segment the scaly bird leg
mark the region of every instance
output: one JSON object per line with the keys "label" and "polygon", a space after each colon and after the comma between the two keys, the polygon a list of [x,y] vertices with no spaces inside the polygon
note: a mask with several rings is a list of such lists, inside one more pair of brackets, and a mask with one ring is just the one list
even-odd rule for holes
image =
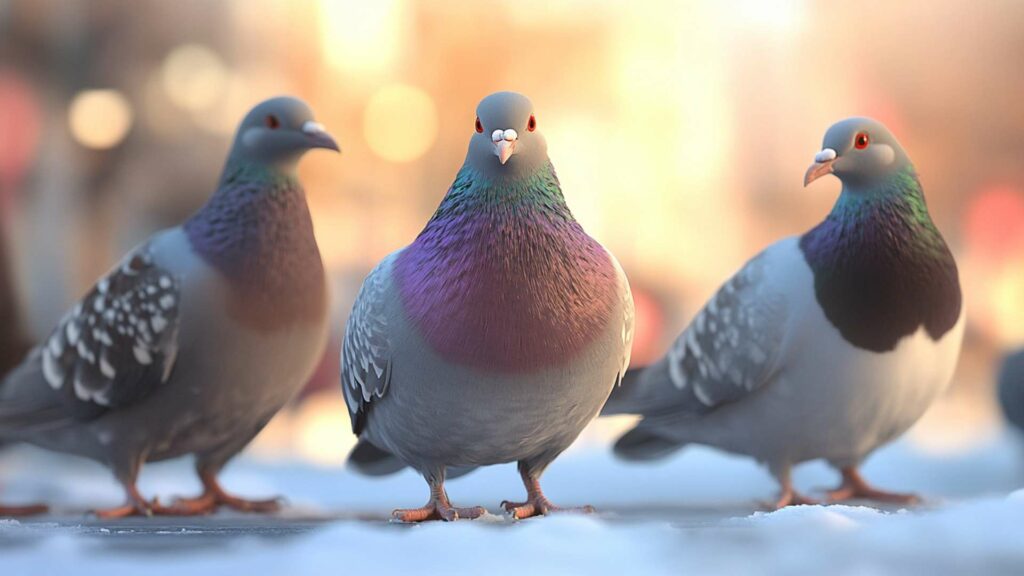
{"label": "scaly bird leg", "polygon": [[816,505],[820,503],[816,500],[803,495],[793,488],[790,472],[788,468],[775,474],[780,486],[780,493],[777,499],[773,502],[763,503],[764,508],[774,511],[790,506],[807,505]]}
{"label": "scaly bird leg", "polygon": [[113,508],[96,510],[92,513],[98,518],[105,520],[124,518],[134,516],[147,516],[173,514],[166,508],[160,505],[157,499],[147,500],[141,495],[134,482],[125,482],[124,487],[127,496],[125,505]]}
{"label": "scaly bird leg", "polygon": [[588,505],[580,507],[565,508],[557,506],[550,502],[543,493],[539,483],[539,479],[527,469],[521,462],[519,468],[522,479],[527,491],[527,499],[523,502],[502,501],[501,505],[509,515],[518,520],[558,512],[572,512],[589,514],[595,512],[594,507]]}
{"label": "scaly bird leg", "polygon": [[454,521],[460,519],[475,519],[485,514],[486,510],[482,507],[461,508],[452,506],[444,489],[443,480],[437,481],[427,480],[430,485],[431,499],[422,507],[414,509],[397,509],[393,511],[392,516],[395,520],[412,523],[431,520]]}

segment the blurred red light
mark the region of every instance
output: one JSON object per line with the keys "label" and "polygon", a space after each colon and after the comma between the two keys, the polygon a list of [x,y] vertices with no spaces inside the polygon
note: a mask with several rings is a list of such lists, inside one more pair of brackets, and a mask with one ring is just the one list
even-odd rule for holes
{"label": "blurred red light", "polygon": [[972,254],[991,262],[1001,262],[1012,256],[1024,253],[1024,193],[1019,189],[1009,185],[994,185],[983,189],[975,195],[967,211],[964,223],[967,245]]}
{"label": "blurred red light", "polygon": [[39,138],[41,116],[34,91],[28,82],[12,71],[0,71],[0,188],[11,190],[24,175],[34,158]]}

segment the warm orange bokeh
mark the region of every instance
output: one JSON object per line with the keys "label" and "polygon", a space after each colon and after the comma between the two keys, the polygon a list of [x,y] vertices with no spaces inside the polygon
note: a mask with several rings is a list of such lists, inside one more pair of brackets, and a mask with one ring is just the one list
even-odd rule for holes
{"label": "warm orange bokeh", "polygon": [[[0,102],[27,102],[40,119],[18,141],[26,144],[18,180],[5,179],[2,193],[19,197],[10,225],[30,326],[41,335],[121,252],[160,227],[174,224],[201,203],[211,191],[235,124],[252,104],[266,96],[289,92],[308,100],[345,149],[342,158],[314,153],[301,165],[323,254],[335,281],[335,324],[339,332],[363,275],[383,256],[409,242],[431,214],[463,159],[477,101],[489,92],[510,88],[530,95],[570,205],[583,225],[617,255],[642,298],[638,359],[654,359],[717,286],[762,246],[783,236],[802,232],[824,217],[839,189],[833,179],[802,188],[802,176],[830,123],[849,115],[872,115],[887,123],[908,149],[922,177],[932,215],[959,258],[971,322],[967,349],[983,357],[1024,340],[1024,122],[1021,30],[1024,2],[990,0],[961,9],[928,1],[831,3],[791,0],[617,2],[612,0],[502,1],[323,0],[314,2],[228,0],[176,2],[97,0],[72,10],[65,3],[12,0],[0,12]],[[128,132],[111,132],[109,123],[75,120],[72,104],[81,92],[110,89],[126,101]],[[972,406],[968,418],[989,418],[990,365],[976,362],[961,367],[953,400]]]}

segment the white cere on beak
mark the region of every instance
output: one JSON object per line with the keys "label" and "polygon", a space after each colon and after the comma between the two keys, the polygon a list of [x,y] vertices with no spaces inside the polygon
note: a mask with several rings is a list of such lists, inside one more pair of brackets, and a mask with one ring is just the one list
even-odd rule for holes
{"label": "white cere on beak", "polygon": [[518,136],[517,132],[512,128],[504,130],[503,135],[504,140],[509,141],[513,141],[517,140]]}
{"label": "white cere on beak", "polygon": [[495,129],[492,133],[491,137],[493,142],[497,143],[503,139],[503,130],[499,129]]}
{"label": "white cere on beak", "polygon": [[304,133],[312,135],[325,133],[326,131],[325,127],[321,124],[313,121],[308,121],[303,124],[302,129]]}
{"label": "white cere on beak", "polygon": [[837,155],[836,150],[829,148],[824,148],[814,156],[814,162],[820,163],[830,161],[835,159]]}

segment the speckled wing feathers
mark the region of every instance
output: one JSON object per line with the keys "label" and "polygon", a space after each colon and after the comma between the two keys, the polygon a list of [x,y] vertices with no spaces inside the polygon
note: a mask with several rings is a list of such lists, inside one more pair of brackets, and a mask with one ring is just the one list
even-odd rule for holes
{"label": "speckled wing feathers", "polygon": [[387,319],[383,308],[386,286],[393,256],[385,259],[367,276],[358,295],[347,323],[341,358],[341,383],[352,420],[353,431],[357,434],[361,432],[369,404],[373,399],[382,397],[387,391],[391,374],[390,346],[387,331]]}
{"label": "speckled wing feathers", "polygon": [[71,403],[110,408],[129,404],[145,396],[154,388],[168,379],[174,364],[178,348],[177,337],[179,322],[179,282],[173,275],[155,265],[147,247],[143,246],[128,254],[122,262],[102,279],[61,321],[40,349],[38,356],[45,382],[54,390],[62,392]]}
{"label": "speckled wing feathers", "polygon": [[674,388],[673,396],[684,395],[674,404],[688,413],[703,413],[723,404],[735,401],[757,390],[768,381],[776,366],[787,313],[786,305],[780,296],[771,292],[764,281],[765,264],[761,255],[749,262],[716,293],[675,342],[667,358],[669,381],[664,384]]}

